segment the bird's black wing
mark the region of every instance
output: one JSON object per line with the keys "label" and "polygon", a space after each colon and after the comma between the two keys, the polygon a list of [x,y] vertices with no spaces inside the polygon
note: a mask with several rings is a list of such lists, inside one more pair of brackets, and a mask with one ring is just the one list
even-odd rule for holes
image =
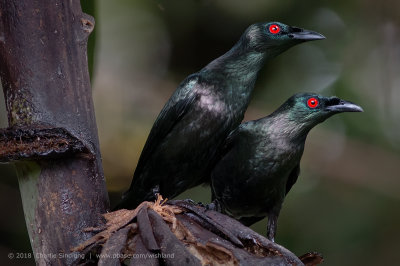
{"label": "bird's black wing", "polygon": [[296,182],[300,173],[300,166],[298,163],[291,172],[288,178],[286,185],[286,196],[288,193],[292,187]]}
{"label": "bird's black wing", "polygon": [[241,133],[241,126],[239,126],[239,127],[231,131],[224,141],[222,145],[220,151],[219,149],[219,154],[220,158],[221,158],[227,154],[232,148],[235,144],[237,138]]}
{"label": "bird's black wing", "polygon": [[[185,87],[191,82],[197,82],[197,77],[193,75],[187,78],[180,86],[178,89],[165,105],[154,123],[144,147],[140,156],[134,176],[136,177],[139,176],[142,170],[149,158],[166,137],[172,130],[177,123],[184,117],[193,106],[193,104],[198,97],[196,93],[191,93],[189,92],[184,95],[180,95],[180,91],[185,91]],[[132,181],[130,191],[134,185]],[[196,86],[195,84],[190,86]]]}
{"label": "bird's black wing", "polygon": [[[224,141],[221,146],[221,147],[218,151],[218,153],[215,166],[226,156],[227,156],[230,151],[234,148],[237,143],[238,139],[241,134],[242,129],[242,125],[238,125],[240,126],[233,130],[232,130],[228,136]],[[214,193],[214,189],[212,189],[211,192],[212,193],[211,197],[212,201],[216,200],[217,199]],[[210,185],[213,186],[213,184]]]}

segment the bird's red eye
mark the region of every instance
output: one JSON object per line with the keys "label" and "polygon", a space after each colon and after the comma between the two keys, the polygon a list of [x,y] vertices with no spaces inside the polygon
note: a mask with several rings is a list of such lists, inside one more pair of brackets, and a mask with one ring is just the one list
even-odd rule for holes
{"label": "bird's red eye", "polygon": [[274,24],[273,24],[269,26],[269,29],[270,33],[275,34],[279,33],[280,31],[280,27],[278,25]]}
{"label": "bird's red eye", "polygon": [[309,99],[308,99],[307,103],[308,107],[312,108],[316,108],[318,105],[318,100],[315,98],[311,98]]}

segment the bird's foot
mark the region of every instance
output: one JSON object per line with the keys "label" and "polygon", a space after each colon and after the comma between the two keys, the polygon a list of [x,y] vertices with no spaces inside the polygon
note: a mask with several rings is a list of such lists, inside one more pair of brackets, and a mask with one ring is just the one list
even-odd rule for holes
{"label": "bird's foot", "polygon": [[208,204],[205,206],[206,210],[210,210],[220,212],[222,212],[222,210],[221,206],[218,201],[214,200],[214,201],[209,204]]}
{"label": "bird's foot", "polygon": [[192,205],[203,207],[207,207],[201,202],[197,202],[197,203],[191,199],[184,199],[183,201]]}
{"label": "bird's foot", "polygon": [[277,222],[278,216],[274,214],[269,214],[268,217],[267,230],[267,234],[266,236],[270,241],[275,242],[275,237],[277,229]]}
{"label": "bird's foot", "polygon": [[160,194],[160,190],[158,185],[157,184],[154,188],[153,186],[152,193],[155,199],[157,199]]}
{"label": "bird's foot", "polygon": [[192,205],[196,205],[196,202],[191,199],[184,199],[183,201]]}
{"label": "bird's foot", "polygon": [[205,204],[201,202],[197,202],[197,205],[202,207],[204,208],[207,206]]}
{"label": "bird's foot", "polygon": [[275,235],[276,231],[274,231],[274,228],[267,227],[267,233],[266,235],[267,239],[268,239],[273,242],[275,242]]}

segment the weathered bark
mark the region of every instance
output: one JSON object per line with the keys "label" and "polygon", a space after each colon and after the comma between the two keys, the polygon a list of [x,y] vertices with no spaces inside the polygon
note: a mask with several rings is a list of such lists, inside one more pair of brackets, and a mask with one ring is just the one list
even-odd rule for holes
{"label": "weathered bark", "polygon": [[88,37],[94,26],[94,19],[82,12],[79,0],[0,0],[0,72],[8,113],[9,129],[0,132],[0,147],[9,149],[15,153],[0,154],[0,161],[21,160],[16,165],[26,221],[33,250],[38,264],[69,264],[76,258],[70,249],[92,236],[82,230],[89,226],[96,226],[100,221],[100,214],[105,212],[109,206],[102,167],[87,62],[86,46]]}
{"label": "weathered bark", "polygon": [[307,253],[299,258],[290,251],[258,234],[232,218],[225,215],[185,201],[170,201],[163,205],[160,197],[156,203],[144,202],[134,210],[120,210],[103,215],[107,221],[106,225],[100,228],[91,228],[87,230],[101,231],[92,238],[79,246],[75,249],[84,253],[85,257],[76,261],[74,265],[130,265],[240,265],[244,266],[261,265],[305,265],[310,266],[319,264],[324,260],[319,253]]}

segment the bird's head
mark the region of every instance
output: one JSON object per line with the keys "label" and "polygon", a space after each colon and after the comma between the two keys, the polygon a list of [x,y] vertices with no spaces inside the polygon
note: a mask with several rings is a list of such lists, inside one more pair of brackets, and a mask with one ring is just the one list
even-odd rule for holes
{"label": "bird's head", "polygon": [[294,95],[285,102],[275,113],[278,114],[284,114],[296,127],[305,129],[307,131],[316,125],[322,122],[331,116],[335,114],[346,112],[363,112],[363,109],[359,106],[351,102],[343,100],[335,96],[331,97],[326,97],[313,93],[300,93]]}
{"label": "bird's head", "polygon": [[273,55],[277,55],[297,44],[308,41],[326,39],[322,34],[312,31],[306,30],[301,28],[289,26],[279,22],[264,22],[254,24],[248,27],[242,37],[242,42],[245,43],[247,47],[255,50],[259,52],[268,52]]}

